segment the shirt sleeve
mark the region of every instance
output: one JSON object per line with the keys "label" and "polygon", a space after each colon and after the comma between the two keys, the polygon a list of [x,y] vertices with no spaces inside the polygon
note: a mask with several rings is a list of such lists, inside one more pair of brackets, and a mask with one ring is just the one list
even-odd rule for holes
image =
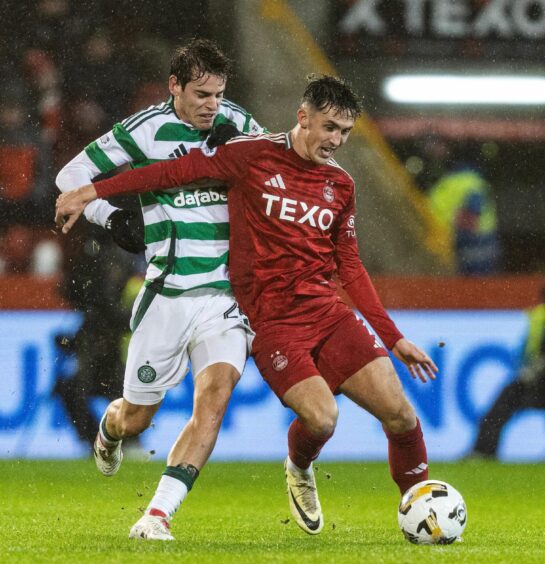
{"label": "shirt sleeve", "polygon": [[335,242],[335,255],[339,280],[356,307],[372,326],[388,349],[392,349],[397,341],[403,337],[384,308],[368,273],[362,263],[360,258],[355,228],[355,215],[354,194],[353,192],[349,202],[339,217],[333,234]]}
{"label": "shirt sleeve", "polygon": [[[64,166],[58,174],[56,180],[57,187],[63,192],[71,191],[82,185],[88,184],[96,177],[101,174],[108,173],[122,165],[133,161],[133,157],[126,149],[131,150],[130,143],[123,140],[128,139],[132,140],[132,145],[136,145],[129,136],[122,124],[118,123],[111,130],[85,147],[85,149]],[[104,227],[108,217],[118,208],[102,200],[95,200],[86,206],[84,214],[88,221]]]}
{"label": "shirt sleeve", "polygon": [[255,152],[255,148],[251,141],[247,141],[243,138],[236,138],[224,145],[213,149],[206,147],[191,150],[189,154],[173,160],[163,161],[144,167],[123,173],[109,179],[94,183],[99,199],[123,193],[137,193],[160,190],[189,184],[198,179],[205,178],[219,180],[231,185],[246,174],[248,161]]}
{"label": "shirt sleeve", "polygon": [[[61,169],[56,178],[56,182],[57,186],[61,192],[68,192],[82,186],[90,183],[94,177],[98,176],[101,172],[87,156],[85,152],[83,151]],[[99,199],[88,204],[84,211],[84,215],[89,222],[97,224],[104,227],[108,218],[117,208],[105,200]]]}

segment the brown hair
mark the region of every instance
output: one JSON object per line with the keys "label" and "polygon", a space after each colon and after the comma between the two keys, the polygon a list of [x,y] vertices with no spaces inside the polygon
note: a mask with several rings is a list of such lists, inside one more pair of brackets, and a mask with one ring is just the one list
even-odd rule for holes
{"label": "brown hair", "polygon": [[170,70],[170,75],[176,76],[177,82],[184,88],[187,83],[200,78],[207,73],[224,78],[226,80],[231,76],[232,68],[232,62],[220,49],[216,43],[210,40],[194,38],[185,45],[177,48],[172,56]]}
{"label": "brown hair", "polygon": [[331,76],[324,75],[320,76],[310,75],[307,78],[309,82],[304,92],[302,99],[302,103],[309,103],[317,109],[321,111],[326,111],[333,107],[340,113],[348,113],[351,117],[355,118],[363,112],[361,99],[344,80]]}

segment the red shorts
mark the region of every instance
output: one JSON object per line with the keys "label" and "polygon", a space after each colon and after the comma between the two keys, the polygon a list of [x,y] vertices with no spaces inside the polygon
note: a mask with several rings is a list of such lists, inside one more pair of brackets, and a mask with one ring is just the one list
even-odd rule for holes
{"label": "red shorts", "polygon": [[252,352],[256,365],[265,381],[280,399],[295,384],[307,378],[320,375],[324,378],[332,392],[336,393],[341,384],[363,367],[376,358],[388,356],[386,350],[381,346],[362,320],[358,319],[352,311],[343,303],[339,302],[317,321],[307,324],[303,321],[293,325],[267,323],[259,329],[254,340]]}

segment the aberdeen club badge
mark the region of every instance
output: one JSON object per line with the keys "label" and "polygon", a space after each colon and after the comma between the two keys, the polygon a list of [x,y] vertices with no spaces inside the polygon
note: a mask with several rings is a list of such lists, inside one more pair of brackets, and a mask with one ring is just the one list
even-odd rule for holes
{"label": "aberdeen club badge", "polygon": [[335,197],[334,189],[333,188],[329,181],[326,181],[326,183],[323,188],[323,196],[325,200],[329,203],[331,203],[334,201]]}
{"label": "aberdeen club badge", "polygon": [[287,366],[288,364],[288,360],[286,356],[280,353],[280,351],[275,351],[277,352],[270,356],[273,358],[272,363],[273,369],[276,371],[280,371],[284,370]]}

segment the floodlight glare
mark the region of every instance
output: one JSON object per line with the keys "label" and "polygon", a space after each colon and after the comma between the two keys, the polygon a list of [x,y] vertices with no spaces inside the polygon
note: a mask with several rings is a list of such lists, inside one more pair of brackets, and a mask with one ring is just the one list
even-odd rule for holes
{"label": "floodlight glare", "polygon": [[536,105],[545,104],[545,77],[531,76],[467,76],[445,75],[398,75],[387,78],[384,82],[383,90],[387,99],[393,102],[411,104],[467,104],[514,105]]}

